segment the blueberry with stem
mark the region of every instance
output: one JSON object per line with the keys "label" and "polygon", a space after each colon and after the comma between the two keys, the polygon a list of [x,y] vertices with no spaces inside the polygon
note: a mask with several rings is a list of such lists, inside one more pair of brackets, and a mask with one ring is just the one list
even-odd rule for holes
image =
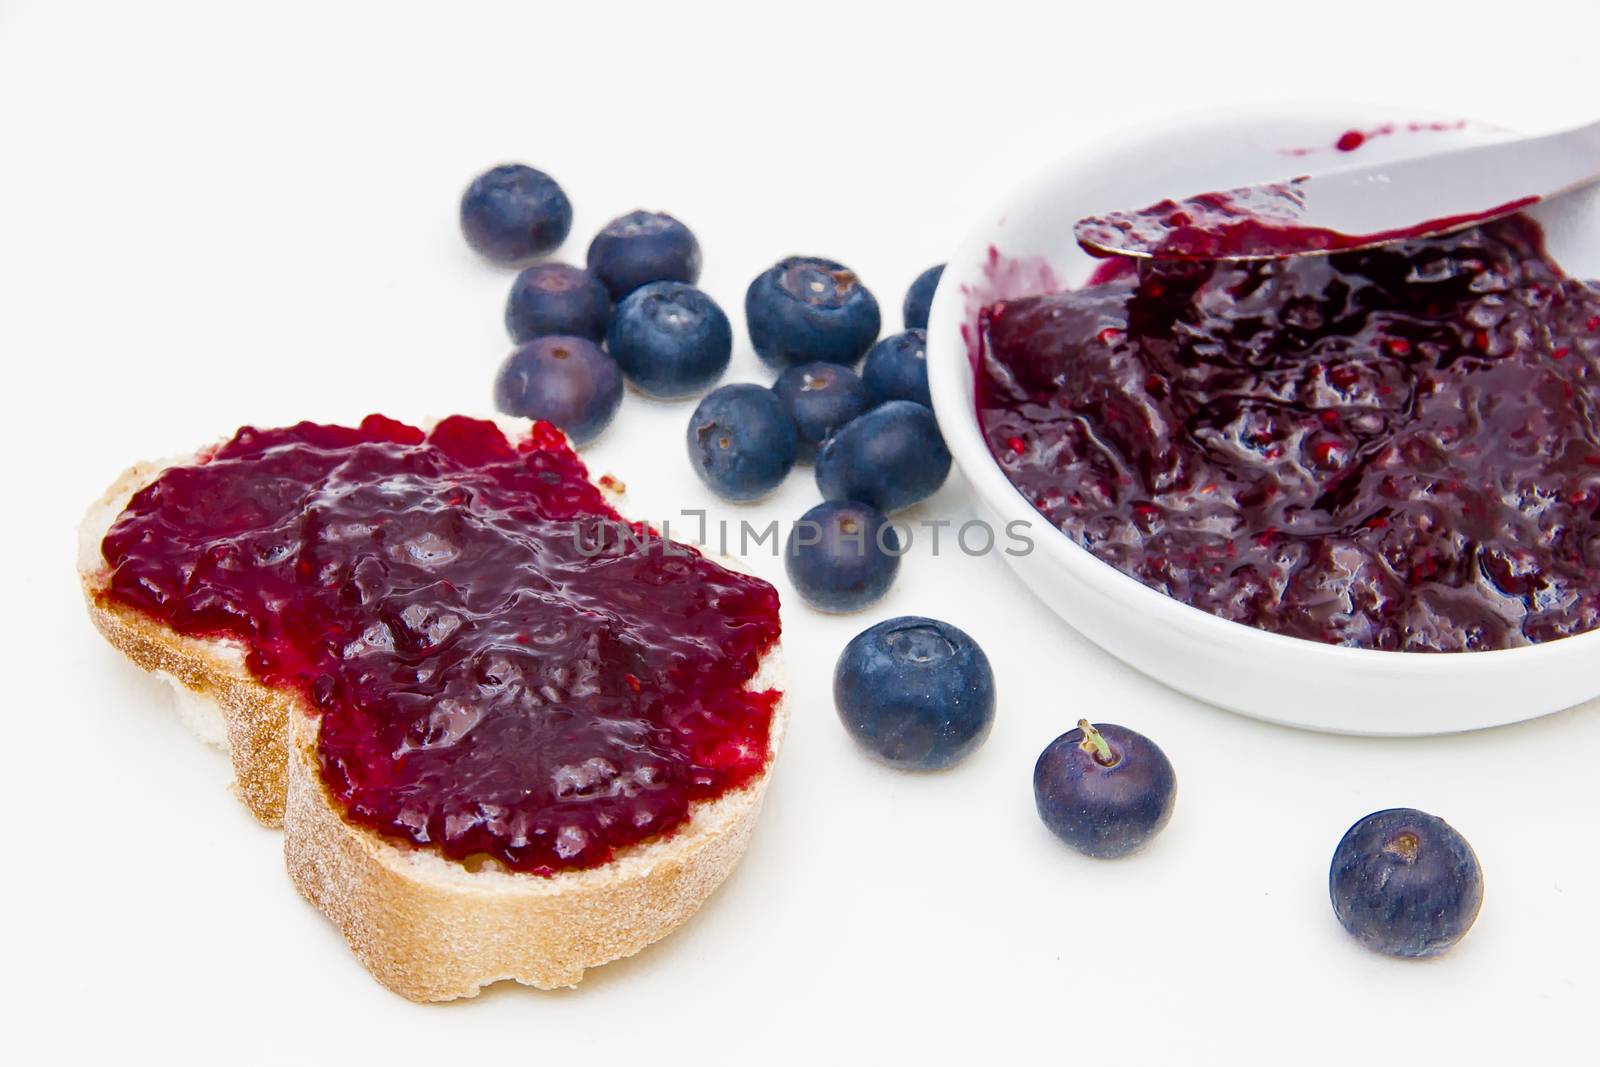
{"label": "blueberry with stem", "polygon": [[1175,804],[1176,775],[1165,753],[1146,736],[1114,724],[1093,724],[1081,718],[1077,728],[1059,736],[1044,749],[1035,766],[1033,781],[1037,811],[1042,821],[1061,841],[1094,858],[1118,858],[1142,849],[1169,823]]}

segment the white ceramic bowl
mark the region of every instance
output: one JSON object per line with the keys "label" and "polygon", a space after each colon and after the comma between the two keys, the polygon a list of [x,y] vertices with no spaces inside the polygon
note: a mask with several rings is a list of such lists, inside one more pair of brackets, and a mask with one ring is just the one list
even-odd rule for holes
{"label": "white ceramic bowl", "polygon": [[[1021,187],[981,220],[950,260],[931,309],[928,348],[931,391],[943,433],[986,518],[1001,528],[1015,519],[1031,522],[1035,547],[1029,555],[1001,555],[1065,621],[1124,662],[1196,698],[1262,719],[1327,731],[1395,735],[1455,732],[1529,719],[1600,696],[1600,630],[1530,647],[1474,653],[1405,653],[1346,648],[1279,635],[1215,617],[1151,589],[1096,558],[1044,520],[1007,479],[982,440],[975,413],[974,381],[963,331],[972,329],[977,309],[997,299],[1031,295],[1084,282],[1094,263],[1071,239],[1076,219],[1106,209],[1136,207],[1169,196],[1268,181],[1319,168],[1398,157],[1510,136],[1482,125],[1442,123],[1448,129],[1408,130],[1409,123],[1434,123],[1439,118],[1349,105],[1232,111],[1139,130],[1079,151]],[[1600,192],[1593,191],[1537,210],[1556,258],[1575,275],[1600,278]],[[1395,134],[1373,138],[1357,154],[1340,154],[1331,147],[1342,131],[1396,124]]]}

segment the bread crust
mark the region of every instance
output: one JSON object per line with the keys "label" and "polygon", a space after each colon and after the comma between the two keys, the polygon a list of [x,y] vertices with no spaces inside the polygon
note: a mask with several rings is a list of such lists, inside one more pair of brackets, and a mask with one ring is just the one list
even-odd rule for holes
{"label": "bread crust", "polygon": [[234,793],[259,821],[274,828],[283,826],[287,788],[287,745],[291,707],[296,701],[294,694],[263,685],[248,673],[241,649],[226,642],[187,637],[134,610],[106,599],[94,575],[83,577],[90,618],[105,639],[133,663],[208,702],[222,723],[224,744],[234,768]]}
{"label": "bread crust", "polygon": [[[542,877],[507,871],[491,863],[473,871],[429,849],[415,847],[349,823],[320,778],[315,752],[318,721],[297,694],[264,685],[249,674],[239,642],[188,637],[106,596],[99,542],[133,493],[147,484],[168,464],[148,464],[129,469],[91,509],[80,531],[79,570],[91,620],[108,642],[135,664],[163,678],[221,720],[220,734],[233,764],[236,794],[259,821],[283,828],[286,867],[297,890],[335,923],[358,959],[386,988],[418,1002],[475,996],[483,986],[507,979],[546,990],[576,985],[587,969],[636,953],[684,923],[731,873],[747,846],[788,721],[785,699],[774,706],[766,769],[743,788],[691,805],[689,820],[670,835],[628,847],[605,866]],[[771,649],[748,687],[754,690],[781,688],[779,648]]]}

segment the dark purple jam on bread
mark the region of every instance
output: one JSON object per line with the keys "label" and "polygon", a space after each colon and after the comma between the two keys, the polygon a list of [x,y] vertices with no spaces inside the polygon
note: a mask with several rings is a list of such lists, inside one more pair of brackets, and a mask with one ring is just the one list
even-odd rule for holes
{"label": "dark purple jam on bread", "polygon": [[109,574],[103,596],[152,616],[184,635],[239,639],[257,679],[301,693],[320,720],[316,756],[324,784],[349,821],[463,861],[491,857],[509,869],[544,874],[605,864],[621,849],[671,832],[688,820],[691,804],[741,787],[765,770],[776,692],[747,689],[780,634],[777,592],[763,581],[736,573],[619,515],[607,504],[558,430],[541,423],[515,442],[493,424],[455,416],[429,432],[373,415],[356,429],[307,423],[276,430],[245,429],[192,465],[171,468],[133,497],[102,543]]}

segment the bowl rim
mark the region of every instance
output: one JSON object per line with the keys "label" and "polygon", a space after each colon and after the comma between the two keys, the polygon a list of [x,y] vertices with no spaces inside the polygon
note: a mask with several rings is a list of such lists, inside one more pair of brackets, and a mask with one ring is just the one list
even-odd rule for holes
{"label": "bowl rim", "polygon": [[[1310,121],[1363,122],[1369,119],[1433,121],[1451,117],[1421,109],[1340,101],[1245,105],[1195,110],[1139,124],[1088,141],[1010,189],[972,224],[951,256],[932,301],[927,334],[927,357],[933,406],[949,450],[978,498],[1008,523],[1020,519],[1042,534],[1035,543],[1074,579],[1104,597],[1133,603],[1154,626],[1175,628],[1208,645],[1258,645],[1264,654],[1322,659],[1329,668],[1428,676],[1529,667],[1600,650],[1600,628],[1540,643],[1498,649],[1457,652],[1396,651],[1344,646],[1272,632],[1217,616],[1154,589],[1105,562],[1047,521],[1004,473],[982,437],[975,404],[966,395],[973,371],[962,329],[965,316],[964,289],[998,241],[996,220],[1009,218],[1014,205],[1036,202],[1063,181],[1063,175],[1087,157],[1109,156],[1204,125],[1220,130],[1289,116]],[[1481,132],[1518,133],[1474,120],[1469,124]]]}

